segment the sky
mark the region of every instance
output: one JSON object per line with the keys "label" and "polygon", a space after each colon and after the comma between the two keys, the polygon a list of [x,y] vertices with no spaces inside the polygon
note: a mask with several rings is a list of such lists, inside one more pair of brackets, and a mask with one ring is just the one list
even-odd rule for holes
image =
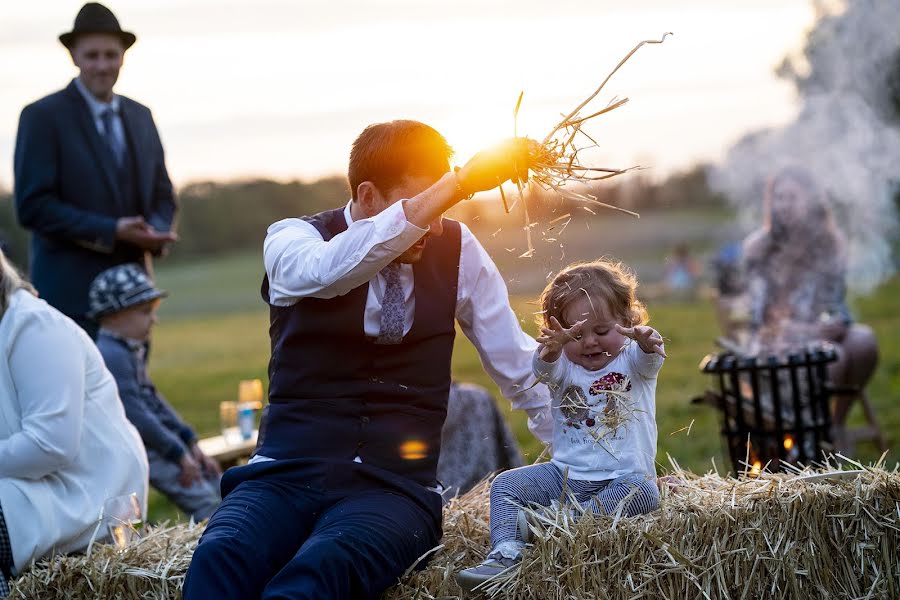
{"label": "sky", "polygon": [[[588,159],[597,166],[623,167],[641,164],[656,178],[703,161],[716,161],[747,131],[791,122],[799,106],[792,87],[772,73],[785,54],[798,51],[815,15],[808,0],[515,0],[240,0],[118,0],[107,4],[139,41],[128,52],[116,91],[151,107],[166,150],[169,172],[177,185],[204,179],[233,180],[259,176],[285,180],[344,173],[351,142],[367,124],[398,118],[419,119],[439,129],[454,146],[458,165],[481,147],[513,134],[513,110],[520,91],[524,92],[517,132],[539,139],[594,90],[637,42],[674,32],[662,45],[644,45],[618,72],[591,106],[602,108],[612,97],[629,97],[629,104],[592,121],[586,129],[601,145]],[[24,105],[63,87],[78,73],[56,36],[69,30],[82,1],[39,0],[28,3],[0,2],[0,188],[10,188],[17,117]]]}

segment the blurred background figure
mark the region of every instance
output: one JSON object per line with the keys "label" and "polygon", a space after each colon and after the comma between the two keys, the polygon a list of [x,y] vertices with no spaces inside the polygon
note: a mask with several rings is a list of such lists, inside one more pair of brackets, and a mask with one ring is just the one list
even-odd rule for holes
{"label": "blurred background figure", "polygon": [[137,264],[128,263],[105,270],[96,277],[89,290],[90,317],[100,323],[97,345],[107,367],[115,378],[121,401],[128,419],[137,429],[144,443],[150,470],[150,483],[185,513],[198,522],[209,517],[220,503],[219,486],[222,472],[218,464],[202,452],[195,432],[168,403],[150,379],[147,366],[147,350],[159,305],[168,292],[158,289]]}
{"label": "blurred background figure", "polygon": [[779,352],[826,340],[835,345],[839,359],[829,367],[830,383],[844,394],[837,395],[833,418],[839,438],[843,436],[847,414],[854,398],[860,395],[865,400],[864,391],[878,363],[878,346],[873,331],[868,326],[854,322],[846,303],[846,240],[836,225],[824,193],[814,182],[809,172],[799,167],[789,167],[778,172],[770,181],[766,191],[763,226],[748,236],[743,245],[744,260],[750,311],[751,351]]}
{"label": "blurred background figure", "polygon": [[88,287],[96,275],[109,267],[128,262],[140,263],[150,272],[151,254],[160,256],[176,238],[170,231],[176,208],[172,186],[165,165],[162,145],[149,108],[113,92],[127,49],[137,40],[134,34],[122,30],[114,14],[101,4],[88,3],[77,13],[72,31],[59,36],[80,73],[68,86],[25,107],[20,116],[14,159],[16,213],[22,226],[33,232],[31,247],[31,278],[42,298],[81,325],[95,339],[98,325],[88,317]]}
{"label": "blurred background figure", "polygon": [[0,454],[0,592],[8,592],[7,581],[39,558],[55,552],[70,552],[85,549],[96,530],[101,509],[109,498],[135,493],[142,512],[146,511],[148,468],[144,447],[135,428],[128,421],[118,397],[116,385],[94,343],[76,324],[39,298],[1,253],[0,258]]}
{"label": "blurred background figure", "polygon": [[732,350],[745,348],[749,340],[749,308],[742,266],[742,242],[732,240],[719,247],[710,264],[713,276],[717,320],[722,333],[721,343]]}
{"label": "blurred background figure", "polygon": [[455,496],[464,494],[477,483],[492,473],[522,466],[524,462],[520,448],[490,393],[485,388],[473,384],[453,382],[450,389],[447,416],[442,431],[442,439],[437,471],[438,479],[444,487],[442,494],[445,502]]}
{"label": "blurred background figure", "polygon": [[680,242],[674,246],[672,253],[666,260],[664,279],[667,292],[670,296],[683,299],[687,299],[695,297],[700,271],[700,265],[691,254],[689,245],[685,242]]}

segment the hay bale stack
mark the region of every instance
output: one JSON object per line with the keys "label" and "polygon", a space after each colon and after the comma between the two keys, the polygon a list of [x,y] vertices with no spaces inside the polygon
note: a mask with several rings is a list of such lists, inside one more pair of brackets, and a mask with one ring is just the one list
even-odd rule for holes
{"label": "hay bale stack", "polygon": [[[636,518],[596,517],[572,521],[567,512],[548,514],[535,527],[536,541],[526,553],[522,570],[499,579],[488,588],[494,597],[531,599],[572,598],[821,598],[900,598],[900,473],[871,468],[853,480],[806,480],[795,476],[767,474],[748,480],[678,473],[682,483],[678,490],[664,494],[660,511]],[[179,599],[181,584],[202,527],[182,525],[151,530],[140,542],[120,552],[106,545],[95,545],[90,556],[60,556],[38,564],[15,582],[12,598],[68,598]],[[488,548],[489,486],[486,481],[444,508],[444,540],[426,569],[409,575],[385,594],[385,600],[452,598],[460,596],[454,573],[482,560]]]}
{"label": "hay bale stack", "polygon": [[[739,480],[710,474],[701,477],[679,472],[682,486],[664,494],[660,511],[635,518],[598,517],[571,521],[566,512],[550,514],[535,527],[538,538],[524,557],[522,568],[484,586],[489,597],[545,600],[553,598],[646,598],[671,599],[696,598],[900,598],[900,473],[871,468],[856,478],[844,481],[803,479],[795,476],[766,474],[754,479]],[[446,509],[444,547],[426,569],[407,578],[385,595],[389,600],[461,597],[453,576],[457,570],[474,565],[484,558],[488,544],[488,488],[484,484]]]}

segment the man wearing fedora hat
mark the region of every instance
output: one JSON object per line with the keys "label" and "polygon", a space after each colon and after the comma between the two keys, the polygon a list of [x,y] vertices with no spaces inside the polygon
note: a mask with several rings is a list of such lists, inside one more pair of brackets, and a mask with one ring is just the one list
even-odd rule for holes
{"label": "man wearing fedora hat", "polygon": [[142,104],[113,92],[126,50],[136,42],[135,34],[122,30],[114,14],[102,4],[88,3],[78,12],[72,30],[59,36],[60,42],[68,49],[79,74],[66,88],[26,106],[21,113],[14,158],[16,208],[20,223],[33,232],[31,252],[31,277],[42,298],[77,322],[95,338],[98,325],[88,317],[88,287],[97,274],[115,265],[136,261],[149,271],[152,257],[162,255],[177,238],[170,230],[176,209],[172,184],[166,170],[162,145],[149,109]]}

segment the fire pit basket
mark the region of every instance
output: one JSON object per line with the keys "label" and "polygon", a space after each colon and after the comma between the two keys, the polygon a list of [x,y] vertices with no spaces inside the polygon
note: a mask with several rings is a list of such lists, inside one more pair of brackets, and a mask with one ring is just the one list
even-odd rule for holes
{"label": "fire pit basket", "polygon": [[823,458],[823,452],[832,451],[831,426],[829,403],[831,391],[827,383],[827,364],[837,359],[832,345],[822,345],[781,355],[747,357],[729,353],[708,355],[701,361],[700,370],[713,376],[719,390],[707,392],[707,398],[722,411],[722,434],[726,442],[735,472],[757,473],[764,468],[774,472],[783,469],[786,464],[807,464]]}

